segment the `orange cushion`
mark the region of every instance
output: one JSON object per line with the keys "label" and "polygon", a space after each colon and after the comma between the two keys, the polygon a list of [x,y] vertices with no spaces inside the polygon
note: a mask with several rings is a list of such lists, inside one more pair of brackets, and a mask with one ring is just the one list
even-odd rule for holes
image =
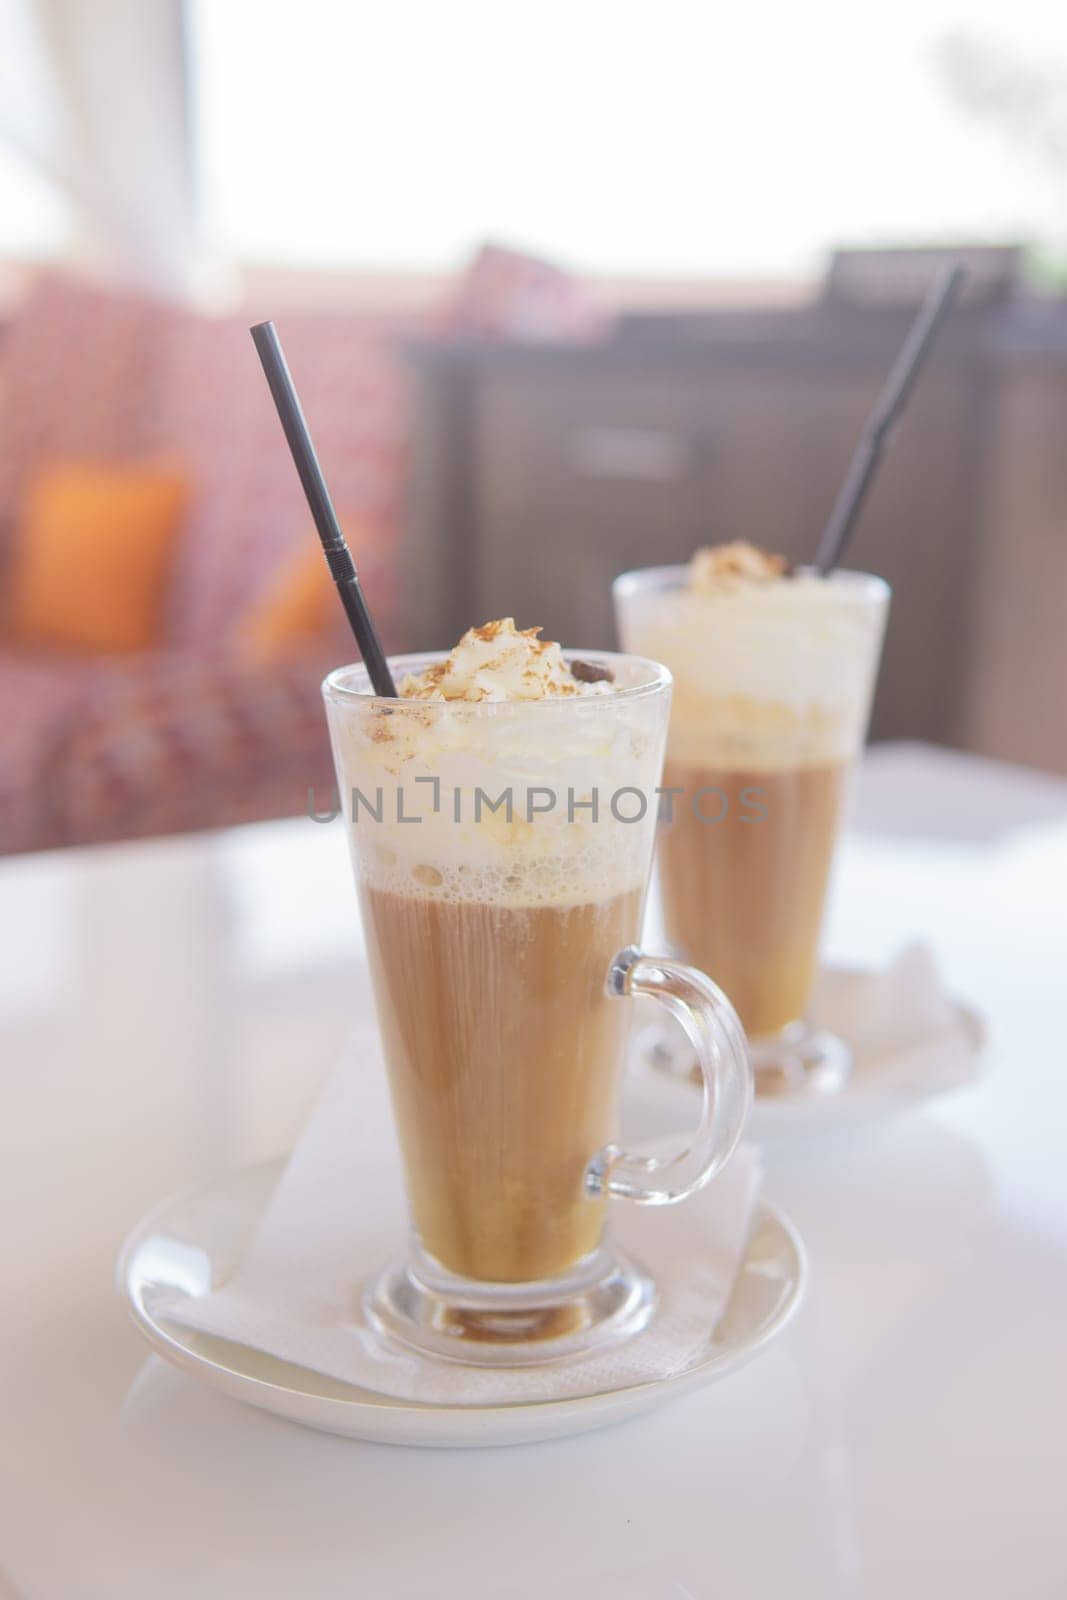
{"label": "orange cushion", "polygon": [[146,650],[160,642],[168,568],[187,492],[186,477],[174,468],[156,465],[114,465],[86,462],[61,462],[41,469],[28,485],[15,526],[7,621],[10,635],[19,642],[105,652]]}
{"label": "orange cushion", "polygon": [[243,620],[238,631],[238,650],[248,661],[262,665],[283,658],[328,632],[335,620],[334,611],[340,609],[340,602],[321,548],[312,533],[306,545],[287,558],[268,581],[263,591]]}

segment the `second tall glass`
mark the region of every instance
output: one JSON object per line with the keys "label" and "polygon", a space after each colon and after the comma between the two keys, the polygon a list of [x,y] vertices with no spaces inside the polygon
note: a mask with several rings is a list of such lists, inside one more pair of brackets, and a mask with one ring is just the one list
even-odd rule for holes
{"label": "second tall glass", "polygon": [[848,1069],[847,1053],[839,1040],[812,1031],[804,1022],[817,968],[820,928],[848,773],[864,742],[889,598],[888,586],[876,577],[842,571],[823,578],[810,571],[764,583],[737,582],[708,593],[693,590],[685,567],[663,567],[625,573],[613,586],[623,645],[666,662],[676,678],[664,784],[672,793],[657,850],[667,938],[684,957],[712,975],[736,1005],[751,1041],[758,1088],[836,1085]]}

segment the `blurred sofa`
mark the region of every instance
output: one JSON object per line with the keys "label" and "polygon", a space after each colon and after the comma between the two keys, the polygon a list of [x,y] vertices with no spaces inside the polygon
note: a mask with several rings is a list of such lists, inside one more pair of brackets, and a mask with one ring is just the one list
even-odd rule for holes
{"label": "blurred sofa", "polygon": [[[0,595],[0,853],[152,835],[298,813],[333,784],[318,685],[325,669],[355,654],[339,605],[324,607],[322,626],[270,653],[249,653],[242,642],[247,622],[301,551],[315,547],[311,522],[243,318],[213,318],[48,273],[37,281],[0,340],[0,589],[10,581],[26,484],[51,461],[164,462],[185,474],[189,493],[170,559],[163,622],[152,649],[111,654],[26,645],[5,629]],[[279,328],[333,495],[387,649],[395,653],[408,645],[403,500],[408,407],[403,347],[409,338],[586,338],[596,323],[570,279],[545,264],[490,247],[481,253],[437,314],[420,318],[326,313],[286,314]]]}

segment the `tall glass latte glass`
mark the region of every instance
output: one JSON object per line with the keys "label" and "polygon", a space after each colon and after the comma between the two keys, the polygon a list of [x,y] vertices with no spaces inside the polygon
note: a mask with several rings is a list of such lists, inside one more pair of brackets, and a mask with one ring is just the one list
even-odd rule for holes
{"label": "tall glass latte glass", "polygon": [[626,573],[613,586],[623,645],[666,662],[676,682],[663,786],[674,790],[657,851],[667,940],[686,957],[715,976],[736,1006],[749,1036],[760,1090],[836,1087],[849,1068],[848,1052],[840,1041],[804,1022],[816,974],[820,930],[847,775],[864,743],[889,598],[888,586],[876,577],[842,571],[824,578],[806,570],[768,583],[730,582],[709,593],[692,589],[686,567],[662,567]]}
{"label": "tall glass latte glass", "polygon": [[[707,978],[673,961],[648,958],[635,949],[649,872],[670,699],[670,674],[650,660],[582,653],[615,676],[610,691],[516,703],[376,699],[362,667],[340,668],[325,680],[324,695],[364,926],[412,1220],[408,1251],[365,1292],[365,1308],[378,1330],[442,1356],[475,1363],[518,1364],[548,1360],[640,1329],[655,1305],[653,1281],[614,1247],[606,1230],[611,1195],[656,1204],[686,1199],[723,1165],[737,1144],[750,1099],[751,1069],[736,1012]],[[630,1157],[615,1142],[631,994],[656,996],[688,1031],[705,1079],[704,1112],[688,1149],[671,1158]],[[393,662],[397,682],[443,658],[423,655]]]}

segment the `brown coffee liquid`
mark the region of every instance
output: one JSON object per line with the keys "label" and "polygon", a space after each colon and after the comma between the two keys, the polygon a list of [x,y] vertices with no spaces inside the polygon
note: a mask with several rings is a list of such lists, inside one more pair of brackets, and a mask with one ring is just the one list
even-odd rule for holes
{"label": "brown coffee liquid", "polygon": [[619,1081],[629,1006],[605,992],[612,958],[638,937],[642,898],[639,890],[606,901],[562,907],[456,903],[401,895],[363,886],[361,896],[378,1011],[414,1223],[427,1251],[453,1273],[487,1281],[521,1282],[559,1275],[596,1247],[603,1229],[604,1202],[588,1197],[583,1186],[588,1162],[615,1135]]}
{"label": "brown coffee liquid", "polygon": [[[674,799],[674,822],[661,828],[657,846],[665,923],[669,939],[726,991],[751,1037],[773,1034],[805,1014],[816,972],[819,935],[847,768],[838,764],[771,772],[725,771],[667,763],[663,783],[685,791]],[[693,797],[702,789],[714,790],[698,800],[704,816],[720,821],[701,821],[693,813]]]}

